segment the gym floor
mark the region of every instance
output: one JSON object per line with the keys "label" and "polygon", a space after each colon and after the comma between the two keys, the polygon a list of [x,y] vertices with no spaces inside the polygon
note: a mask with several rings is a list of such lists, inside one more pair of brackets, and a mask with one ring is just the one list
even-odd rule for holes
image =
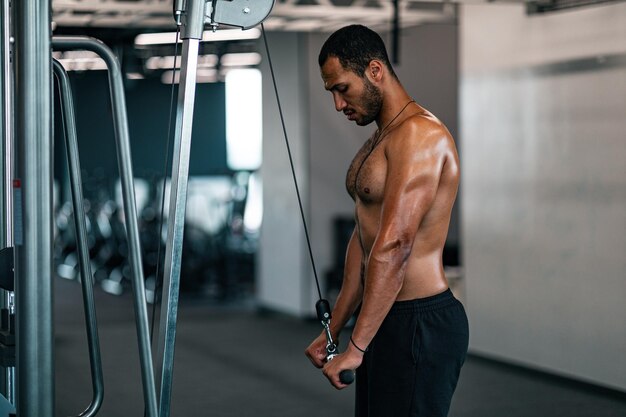
{"label": "gym floor", "polygon": [[[259,313],[252,303],[239,303],[231,305],[215,305],[183,294],[180,303],[171,411],[171,416],[262,417],[345,417],[353,414],[353,387],[339,392],[330,386],[320,372],[311,366],[303,354],[304,347],[321,331],[319,324],[271,313]],[[464,366],[449,417],[552,417],[557,416],[580,417],[626,417],[626,394],[603,390],[480,358],[471,355]],[[104,372],[105,398],[99,415],[110,417],[143,416],[143,403],[132,305],[130,293],[119,297],[109,295],[95,289]],[[56,416],[77,415],[87,407],[92,394],[80,288],[77,282],[55,279]]]}

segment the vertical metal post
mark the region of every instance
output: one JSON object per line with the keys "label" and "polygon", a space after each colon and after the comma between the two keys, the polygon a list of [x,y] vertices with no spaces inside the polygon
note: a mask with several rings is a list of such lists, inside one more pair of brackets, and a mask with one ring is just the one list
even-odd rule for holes
{"label": "vertical metal post", "polygon": [[16,388],[17,415],[21,417],[54,416],[53,330],[52,287],[52,151],[53,147],[51,109],[52,109],[50,27],[50,0],[22,0],[15,3],[16,51],[16,152],[17,178],[20,182],[13,186],[21,188],[22,198],[14,200],[14,239],[16,255]]}
{"label": "vertical metal post", "polygon": [[156,359],[157,375],[160,380],[159,407],[159,417],[169,417],[173,374],[174,355],[181,266],[183,236],[187,191],[193,115],[195,98],[197,63],[199,43],[203,30],[205,0],[188,0],[186,12],[183,16],[183,29],[182,33],[183,45],[180,80],[177,107],[174,148],[170,194],[168,230],[166,244],[163,291],[160,319],[160,327]]}
{"label": "vertical metal post", "polygon": [[12,117],[13,101],[12,99],[13,95],[11,62],[10,55],[11,51],[10,8],[10,1],[3,1],[0,9],[1,25],[0,39],[1,61],[1,73],[0,78],[2,82],[2,100],[1,104],[2,112],[2,145],[1,149],[2,159],[2,176],[3,180],[0,184],[2,191],[2,204],[0,208],[2,215],[2,223],[0,226],[0,247],[12,246],[12,207],[11,200],[13,172],[12,159],[13,122]]}
{"label": "vertical metal post", "polygon": [[393,10],[392,33],[392,63],[395,65],[399,64],[400,60],[400,9],[399,0],[393,0]]}
{"label": "vertical metal post", "polygon": [[[7,0],[0,5],[0,68],[1,92],[2,142],[0,146],[1,159],[0,204],[0,248],[13,246],[12,203],[13,157],[13,83],[11,59],[11,21],[10,17],[11,3]],[[7,400],[13,404],[15,400],[14,379],[14,368],[10,367],[3,370],[2,374],[3,392]],[[1,290],[0,295],[2,307],[12,309],[14,300],[13,293]]]}

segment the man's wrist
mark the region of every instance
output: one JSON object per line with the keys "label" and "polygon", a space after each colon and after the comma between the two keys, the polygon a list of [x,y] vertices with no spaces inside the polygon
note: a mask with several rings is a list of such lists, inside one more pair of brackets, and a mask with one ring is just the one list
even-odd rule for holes
{"label": "man's wrist", "polygon": [[352,336],[350,336],[350,340],[349,347],[350,349],[354,350],[362,355],[365,354],[368,350],[368,346],[364,345],[361,345],[354,340]]}

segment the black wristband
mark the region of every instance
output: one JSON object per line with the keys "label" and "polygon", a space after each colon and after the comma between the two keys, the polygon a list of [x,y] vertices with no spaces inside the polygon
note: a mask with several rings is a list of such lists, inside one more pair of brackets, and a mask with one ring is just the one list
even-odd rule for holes
{"label": "black wristband", "polygon": [[363,353],[365,353],[369,350],[368,349],[367,347],[365,350],[362,349],[357,345],[356,344],[352,338],[352,336],[350,336],[350,340],[354,347],[358,350]]}

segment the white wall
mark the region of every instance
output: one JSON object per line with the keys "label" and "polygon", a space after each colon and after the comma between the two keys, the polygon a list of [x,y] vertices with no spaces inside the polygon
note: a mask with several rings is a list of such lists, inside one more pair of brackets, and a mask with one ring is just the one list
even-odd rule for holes
{"label": "white wall", "polygon": [[[263,79],[263,161],[261,171],[264,210],[258,259],[258,270],[257,295],[261,304],[265,307],[300,316],[309,308],[304,301],[308,296],[308,285],[309,267],[300,215],[276,100],[267,58],[264,54],[262,67]],[[302,54],[302,35],[290,33],[270,33],[267,38],[276,75],[283,114],[304,206],[308,208],[308,147],[307,64]]]}
{"label": "white wall", "polygon": [[[461,116],[463,203],[462,218],[466,292],[471,334],[470,347],[473,351],[615,388],[626,390],[626,129],[626,4],[615,4],[536,16],[526,16],[522,5],[466,5],[461,8]],[[617,55],[616,59],[601,56]]]}

